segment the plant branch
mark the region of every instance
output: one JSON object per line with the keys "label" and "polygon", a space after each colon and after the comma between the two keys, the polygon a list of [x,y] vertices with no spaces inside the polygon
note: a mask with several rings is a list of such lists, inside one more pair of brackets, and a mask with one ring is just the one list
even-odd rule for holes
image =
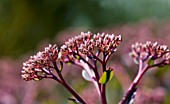
{"label": "plant branch", "polygon": [[166,60],[164,60],[159,63],[152,65],[152,67],[160,66],[165,63]]}
{"label": "plant branch", "polygon": [[105,60],[106,64],[107,63],[111,55],[111,54],[112,53],[108,54]]}
{"label": "plant branch", "polygon": [[[101,90],[101,84],[99,82],[100,77],[99,74],[97,67],[97,59],[95,59],[93,60],[94,68],[93,70],[96,77],[96,81],[98,85],[100,92]],[[95,56],[98,57],[100,53],[100,51],[98,51]]]}
{"label": "plant branch", "polygon": [[79,101],[83,104],[86,104],[84,100],[75,92],[77,91],[74,91],[74,89],[70,87],[64,79],[56,64],[56,62],[53,62],[55,68],[59,77],[60,77],[61,82],[60,82],[72,95]]}
{"label": "plant branch", "polygon": [[130,97],[131,97],[132,92],[133,94],[134,89],[136,89],[136,87],[144,74],[144,73],[151,67],[147,66],[145,68],[138,72],[138,73],[133,82],[130,86],[128,90],[125,94],[123,98],[120,102],[119,104],[126,104],[126,103],[129,98]]}
{"label": "plant branch", "polygon": [[97,61],[95,60],[93,60],[95,70],[94,68],[93,70],[96,77],[96,81],[98,85],[100,92],[101,90],[101,84],[99,82],[100,77],[98,72],[97,65]]}
{"label": "plant branch", "polygon": [[92,56],[93,54],[94,59],[98,60],[101,64],[102,62],[103,61],[99,58],[97,58],[99,57],[95,55],[95,54],[91,52]]}

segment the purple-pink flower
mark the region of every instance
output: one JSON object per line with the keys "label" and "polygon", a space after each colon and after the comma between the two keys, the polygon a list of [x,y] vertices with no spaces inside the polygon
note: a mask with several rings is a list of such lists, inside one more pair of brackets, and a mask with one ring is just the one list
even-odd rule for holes
{"label": "purple-pink flower", "polygon": [[55,45],[51,46],[53,45],[48,45],[50,46],[46,47],[44,51],[39,52],[35,55],[34,56],[30,56],[30,59],[27,61],[23,63],[23,70],[21,71],[22,75],[21,75],[23,79],[28,81],[29,80],[39,80],[45,77],[46,77],[51,74],[50,70],[48,70],[52,67],[53,67],[51,63],[51,62],[56,60],[58,57],[58,53],[59,51],[57,46]]}

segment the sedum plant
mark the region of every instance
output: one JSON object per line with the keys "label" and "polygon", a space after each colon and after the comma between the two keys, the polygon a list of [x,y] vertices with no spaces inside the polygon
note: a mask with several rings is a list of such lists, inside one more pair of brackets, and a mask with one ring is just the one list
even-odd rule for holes
{"label": "sedum plant", "polygon": [[[78,104],[87,104],[85,100],[67,83],[62,74],[62,70],[67,70],[63,68],[64,63],[77,65],[82,67],[82,76],[87,80],[93,83],[96,89],[101,100],[101,104],[107,104],[106,95],[106,87],[107,83],[113,76],[114,72],[113,68],[109,68],[107,65],[110,57],[117,49],[122,40],[121,35],[116,36],[113,34],[107,34],[103,33],[93,34],[91,32],[83,33],[70,39],[63,44],[60,48],[55,45],[50,45],[43,51],[38,52],[35,56],[30,56],[29,60],[23,63],[23,70],[21,71],[22,75],[21,75],[24,80],[28,81],[33,80],[37,81],[46,78],[53,79],[67,89],[74,97],[68,99]],[[138,66],[138,72],[135,78],[119,104],[130,104],[134,102],[134,98],[137,90],[137,86],[140,80],[146,71],[152,69],[150,68],[162,66],[170,64],[170,52],[167,46],[158,44],[157,42],[153,43],[149,41],[145,43],[136,43],[132,46],[132,50],[130,54],[134,61]]]}

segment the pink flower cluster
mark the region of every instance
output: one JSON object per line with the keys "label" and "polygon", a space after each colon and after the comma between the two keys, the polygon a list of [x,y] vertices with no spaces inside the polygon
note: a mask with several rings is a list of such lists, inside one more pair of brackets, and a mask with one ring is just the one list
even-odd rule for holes
{"label": "pink flower cluster", "polygon": [[51,46],[53,45],[48,45],[50,46],[46,47],[44,51],[39,52],[35,55],[34,56],[30,56],[30,59],[27,61],[23,63],[23,70],[21,71],[22,75],[21,75],[23,79],[28,81],[29,80],[39,80],[45,77],[46,77],[51,74],[51,73],[49,69],[49,68],[54,67],[51,64],[51,62],[56,60],[58,57],[58,47],[55,45]]}
{"label": "pink flower cluster", "polygon": [[161,45],[157,43],[158,42],[153,43],[149,41],[145,42],[147,43],[136,43],[133,45],[132,46],[132,52],[130,53],[130,57],[131,56],[137,61],[141,60],[144,61],[149,60],[147,59],[155,60],[159,59],[160,62],[161,60],[161,64],[170,64],[170,51],[166,45]]}

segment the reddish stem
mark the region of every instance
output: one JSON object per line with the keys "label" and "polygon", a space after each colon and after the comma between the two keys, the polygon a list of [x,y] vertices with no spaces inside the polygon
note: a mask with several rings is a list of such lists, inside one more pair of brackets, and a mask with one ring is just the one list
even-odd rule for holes
{"label": "reddish stem", "polygon": [[106,84],[103,84],[101,90],[101,96],[102,104],[107,104],[106,95]]}
{"label": "reddish stem", "polygon": [[145,68],[138,72],[138,73],[133,82],[130,86],[128,90],[122,100],[119,104],[126,104],[126,103],[129,98],[130,96],[131,98],[131,95],[138,84],[144,74],[144,73],[151,67],[147,66]]}
{"label": "reddish stem", "polygon": [[93,70],[96,77],[96,81],[98,85],[99,89],[100,92],[101,90],[101,84],[99,82],[100,77],[97,69],[97,61],[96,60],[92,61],[94,62],[94,69]]}
{"label": "reddish stem", "polygon": [[[86,104],[84,100],[75,92],[77,91],[74,91],[74,89],[70,87],[64,79],[56,64],[56,62],[53,62],[55,68],[59,77],[61,82],[60,82],[72,95],[79,101],[83,104]],[[55,80],[57,79],[55,78],[54,78]]]}
{"label": "reddish stem", "polygon": [[[107,104],[106,95],[106,84],[102,84],[101,89],[101,96],[102,104]],[[105,72],[106,70],[106,63],[105,62],[106,56],[104,52],[103,54],[102,67],[102,72]]]}

